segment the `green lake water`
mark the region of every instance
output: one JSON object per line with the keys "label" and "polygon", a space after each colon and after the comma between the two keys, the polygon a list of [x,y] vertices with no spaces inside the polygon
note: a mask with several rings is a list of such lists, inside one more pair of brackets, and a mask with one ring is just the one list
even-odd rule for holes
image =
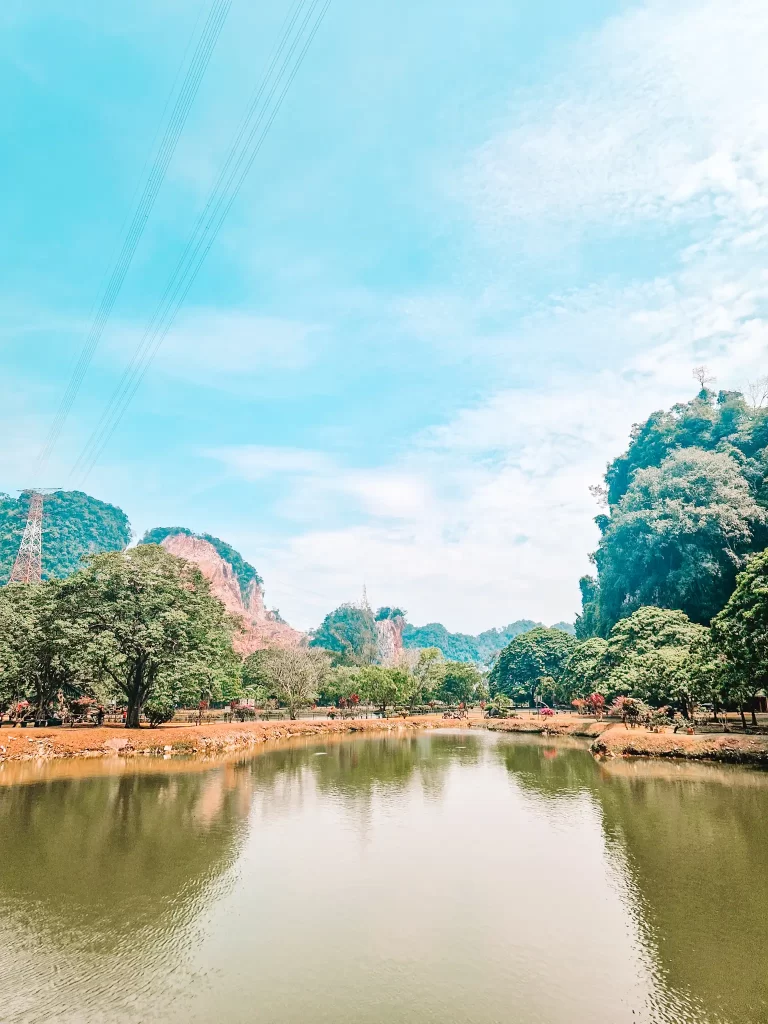
{"label": "green lake water", "polygon": [[767,1024],[768,1015],[768,774],[713,766],[650,762],[597,764],[584,747],[495,733],[437,733],[293,745],[227,764],[129,763],[110,775],[105,766],[37,769],[0,768],[0,1022],[103,1022],[339,1024],[648,1024]]}

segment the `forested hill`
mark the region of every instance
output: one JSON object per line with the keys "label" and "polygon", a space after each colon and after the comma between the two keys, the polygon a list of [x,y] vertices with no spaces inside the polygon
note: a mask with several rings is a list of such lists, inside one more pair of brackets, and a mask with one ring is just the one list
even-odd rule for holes
{"label": "forested hill", "polygon": [[179,534],[205,540],[211,544],[223,560],[229,563],[238,579],[242,594],[244,598],[251,582],[262,583],[262,579],[253,565],[244,560],[241,554],[229,544],[217,537],[206,533],[197,534],[185,527],[157,527],[146,532],[139,543],[144,544],[161,544],[166,537]]}
{"label": "forested hill", "polygon": [[768,545],[768,409],[751,406],[740,393],[723,391],[716,394],[705,388],[690,402],[677,404],[667,411],[658,411],[633,428],[628,450],[608,465],[603,496],[607,511],[596,518],[602,536],[593,557],[598,578],[584,577],[581,582],[583,611],[577,622],[578,636],[607,635],[613,625],[644,604],[682,610],[695,622],[705,624],[723,607],[733,591],[737,574],[744,566],[748,555]]}
{"label": "forested hill", "polygon": [[[489,664],[500,650],[516,636],[542,625],[531,620],[518,620],[504,627],[486,630],[477,635],[450,632],[440,623],[431,623],[421,627],[406,624],[403,634],[403,643],[406,648],[426,648],[435,647],[441,650],[448,660]],[[559,623],[554,627],[570,633],[574,633],[574,627],[567,623]]]}
{"label": "forested hill", "polygon": [[[79,491],[59,491],[46,497],[44,505],[43,560],[42,565],[44,578],[67,576],[78,569],[84,555],[124,549],[130,541],[131,533],[128,518],[122,510]],[[29,506],[29,494],[24,492],[17,499],[0,493],[0,585],[6,583],[10,575],[23,533]]]}

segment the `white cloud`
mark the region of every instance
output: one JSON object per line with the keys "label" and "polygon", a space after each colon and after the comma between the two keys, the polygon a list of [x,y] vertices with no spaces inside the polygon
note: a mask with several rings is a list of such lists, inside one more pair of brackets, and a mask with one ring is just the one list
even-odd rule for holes
{"label": "white cloud", "polygon": [[768,176],[768,78],[765,74],[765,55],[768,50],[768,7],[760,0],[685,0],[676,4],[654,0],[606,22],[601,31],[577,48],[561,75],[544,95],[514,97],[508,124],[477,153],[465,182],[478,209],[493,223],[506,219],[563,220],[623,223],[737,215],[745,219],[765,213]]}

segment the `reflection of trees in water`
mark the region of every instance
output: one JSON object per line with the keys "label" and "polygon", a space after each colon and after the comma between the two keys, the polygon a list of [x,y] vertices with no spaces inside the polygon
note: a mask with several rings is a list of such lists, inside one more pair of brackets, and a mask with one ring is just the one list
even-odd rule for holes
{"label": "reflection of trees in water", "polygon": [[630,914],[637,921],[641,940],[659,986],[660,1019],[680,1022],[703,1019],[696,1004],[717,1009],[724,1020],[755,1024],[768,1020],[768,995],[763,966],[768,960],[768,846],[764,824],[768,810],[768,776],[725,768],[633,763],[631,772],[616,773],[598,764],[586,751],[540,740],[523,741],[500,739],[493,752],[523,791],[546,799],[543,806],[558,814],[558,801],[587,794],[600,810],[603,828]]}
{"label": "reflection of trees in water", "polygon": [[629,870],[642,901],[641,914],[650,939],[657,950],[665,983],[674,990],[685,993],[720,1013],[725,1020],[756,1024],[768,1020],[768,987],[765,980],[765,965],[768,961],[768,855],[765,823],[768,810],[768,777],[726,768],[713,768],[711,778],[687,776],[687,766],[670,767],[669,778],[634,776],[607,778],[599,790],[606,834],[624,850]]}
{"label": "reflection of trees in water", "polygon": [[232,773],[224,768],[211,773],[136,775],[60,781],[6,788],[0,794],[0,900],[14,913],[68,941],[74,932],[99,936],[109,944],[135,935],[137,929],[160,930],[183,922],[195,908],[204,890],[231,864],[237,852],[243,808]]}
{"label": "reflection of trees in water", "polygon": [[395,796],[417,782],[431,799],[439,799],[447,772],[453,763],[472,764],[480,755],[483,745],[478,737],[442,735],[428,736],[382,736],[351,739],[321,745],[287,747],[240,764],[240,769],[248,772],[266,813],[285,811],[289,806],[298,807],[307,796],[316,793],[337,799],[354,810],[369,809],[377,796]]}
{"label": "reflection of trees in water", "polygon": [[500,737],[493,748],[494,754],[514,778],[515,782],[524,790],[540,796],[556,800],[587,793],[594,795],[598,787],[598,771],[594,760],[585,749],[572,749],[556,741],[548,741],[535,737],[520,739],[516,737]]}

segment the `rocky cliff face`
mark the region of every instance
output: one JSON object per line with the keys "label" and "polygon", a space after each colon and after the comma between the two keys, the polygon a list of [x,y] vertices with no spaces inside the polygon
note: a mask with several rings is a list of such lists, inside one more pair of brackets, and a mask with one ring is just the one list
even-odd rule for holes
{"label": "rocky cliff face", "polygon": [[385,666],[392,667],[399,665],[403,662],[404,654],[403,639],[404,619],[400,617],[379,620],[375,622],[377,635],[378,657],[379,663]]}
{"label": "rocky cliff face", "polygon": [[227,611],[242,618],[244,629],[236,635],[233,642],[236,649],[241,655],[246,656],[254,651],[273,646],[286,648],[298,646],[305,641],[305,636],[285,623],[279,621],[265,608],[263,590],[258,583],[252,581],[246,594],[242,594],[238,580],[230,564],[222,558],[208,541],[192,536],[173,534],[162,540],[162,546],[170,553],[197,564],[211,584],[211,591],[222,603]]}

